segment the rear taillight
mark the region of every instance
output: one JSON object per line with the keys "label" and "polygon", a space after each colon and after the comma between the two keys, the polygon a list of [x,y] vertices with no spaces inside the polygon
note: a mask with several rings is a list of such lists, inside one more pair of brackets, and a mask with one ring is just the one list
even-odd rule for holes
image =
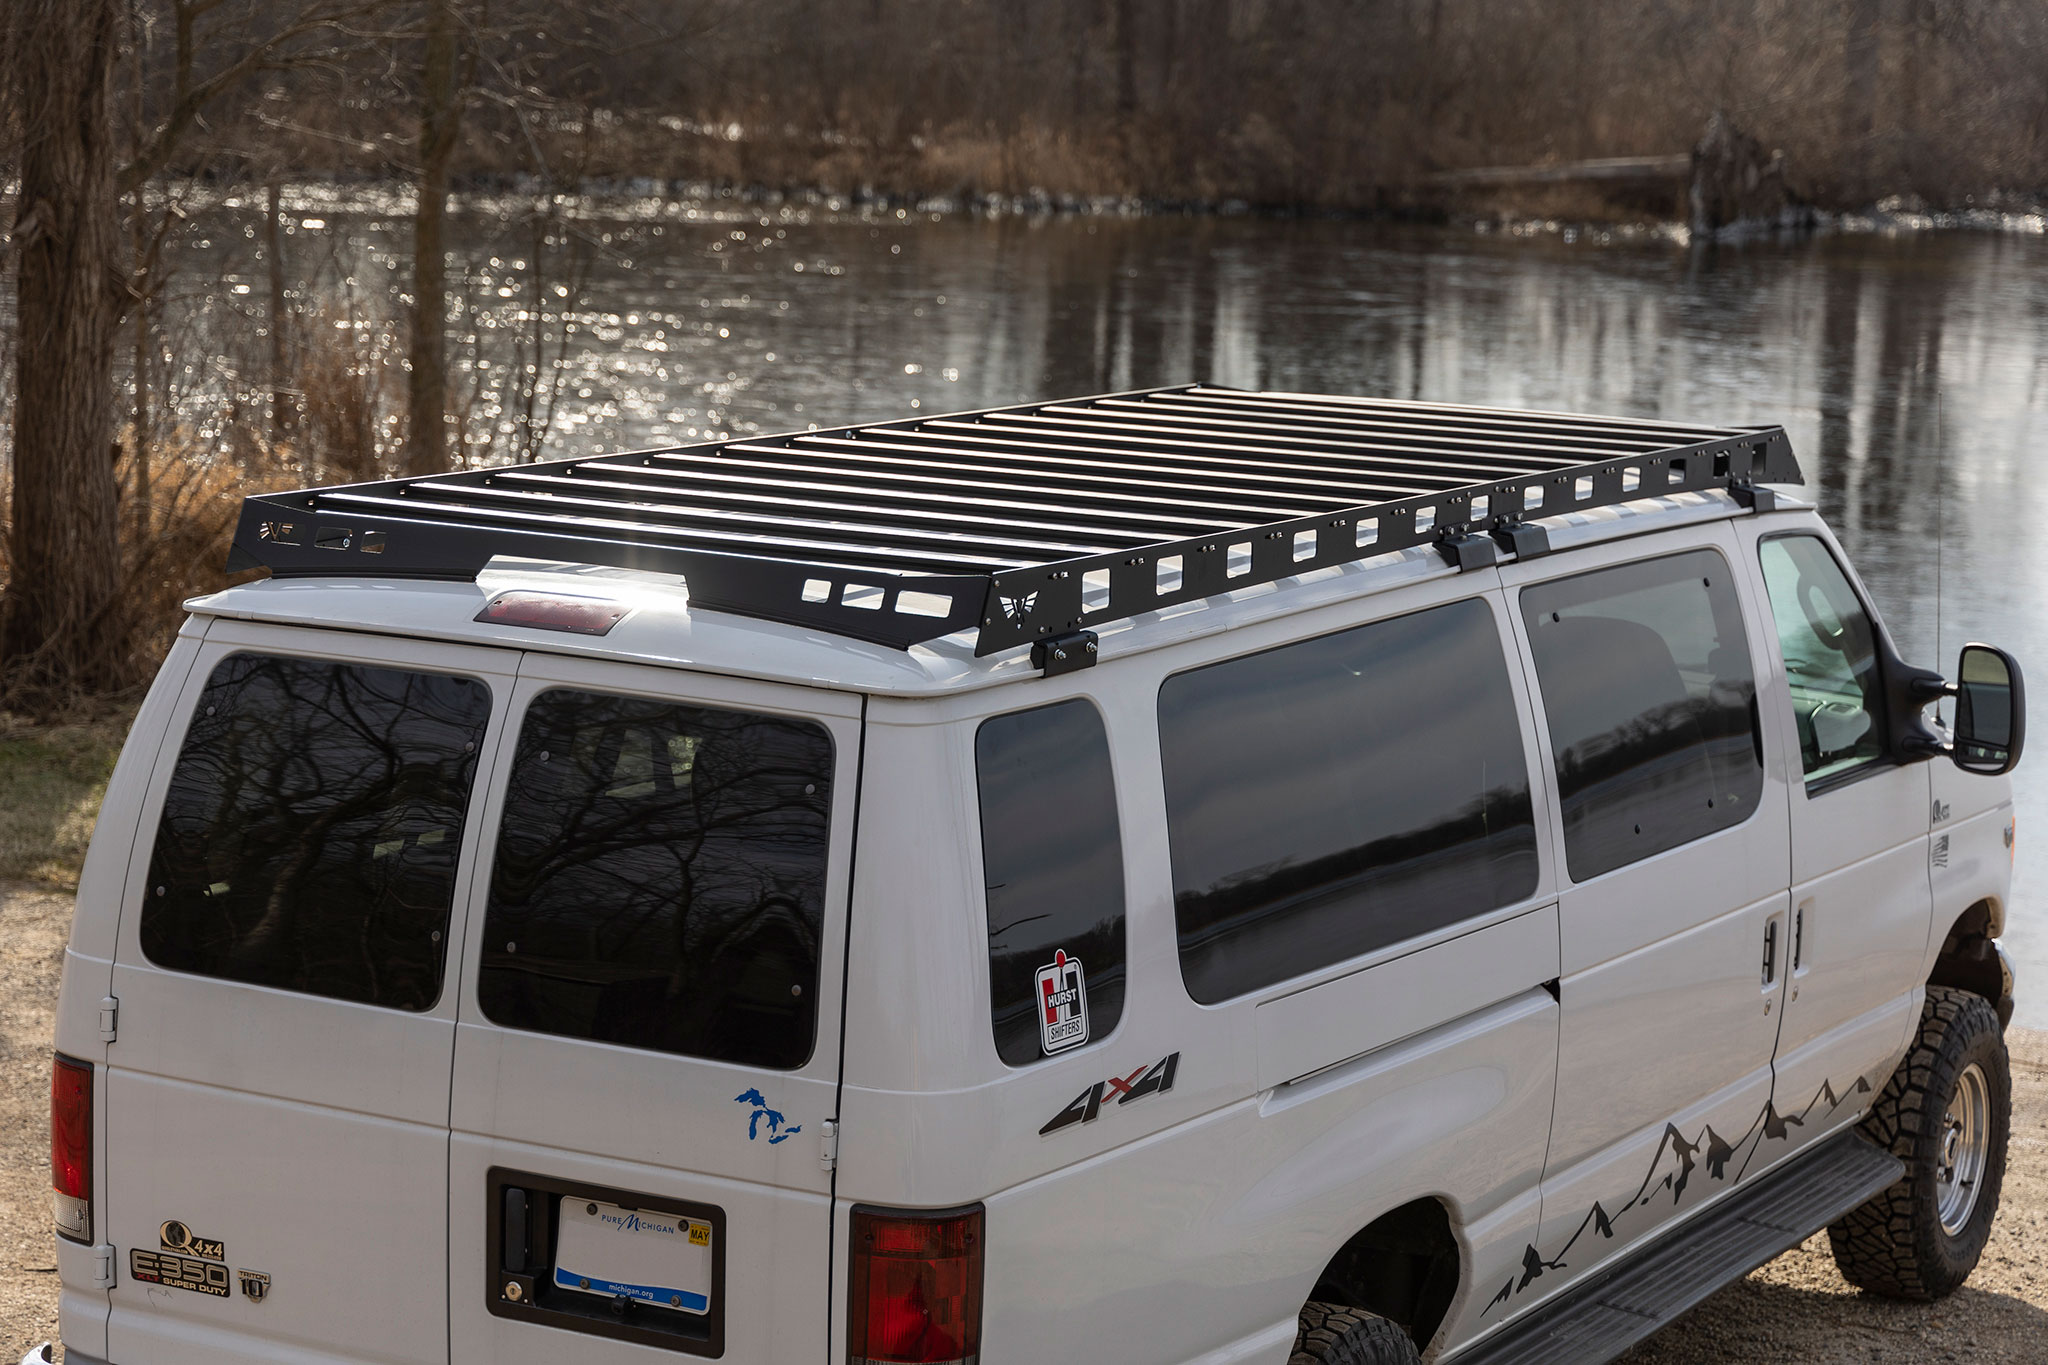
{"label": "rear taillight", "polygon": [[90,1063],[77,1061],[59,1054],[54,1060],[51,1091],[51,1166],[54,1197],[55,1227],[59,1235],[78,1242],[91,1242],[91,1170],[93,1069]]}
{"label": "rear taillight", "polygon": [[910,1361],[925,1365],[975,1365],[979,1358],[983,1269],[983,1209],[979,1206],[928,1213],[855,1208],[851,1226],[849,1357],[851,1365],[894,1365]]}

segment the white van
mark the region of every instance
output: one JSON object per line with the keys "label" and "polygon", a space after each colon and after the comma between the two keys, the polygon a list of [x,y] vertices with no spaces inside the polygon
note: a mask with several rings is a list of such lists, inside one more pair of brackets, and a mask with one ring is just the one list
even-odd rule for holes
{"label": "white van", "polygon": [[1853,1283],[1908,1299],[1948,1294],[1974,1267],[1998,1203],[2008,1122],[2006,912],[2024,698],[2010,657],[1969,645],[1952,683],[1903,663],[1826,526],[1778,486],[1800,478],[1784,432],[1198,387],[248,499],[232,560],[271,574],[196,602],[120,756],[83,875],[58,1016],[52,1116],[63,1340],[73,1365],[852,1363],[1601,1362],[1823,1225]]}

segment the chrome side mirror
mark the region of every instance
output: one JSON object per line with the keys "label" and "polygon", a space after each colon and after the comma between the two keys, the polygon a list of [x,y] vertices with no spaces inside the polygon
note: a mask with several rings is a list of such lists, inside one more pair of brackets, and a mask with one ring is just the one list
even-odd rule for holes
{"label": "chrome side mirror", "polygon": [[2019,665],[2007,651],[1973,642],[1962,647],[1955,681],[1950,688],[1957,701],[1954,736],[1950,755],[1957,768],[1986,776],[2008,773],[2018,764],[2024,744],[2024,685]]}

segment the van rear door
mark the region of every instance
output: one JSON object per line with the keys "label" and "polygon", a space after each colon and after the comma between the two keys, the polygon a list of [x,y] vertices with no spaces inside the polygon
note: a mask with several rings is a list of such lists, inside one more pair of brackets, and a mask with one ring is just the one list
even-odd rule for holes
{"label": "van rear door", "polygon": [[647,1361],[650,1349],[755,1362],[821,1359],[828,1347],[832,1172],[822,1159],[826,1121],[835,1118],[845,925],[860,747],[861,701],[852,695],[592,660],[528,654],[497,762],[502,776],[487,804],[489,875],[479,879],[466,943],[454,1065],[450,1183],[452,1359],[465,1365]]}
{"label": "van rear door", "polygon": [[160,1365],[368,1360],[425,1364],[446,1361],[446,1186],[448,1082],[455,1034],[455,990],[443,987],[481,814],[494,718],[510,701],[514,653],[222,620],[213,623],[153,770],[130,862],[113,972],[118,1034],[107,1053],[104,1215],[117,1258],[107,1341],[112,1360]]}

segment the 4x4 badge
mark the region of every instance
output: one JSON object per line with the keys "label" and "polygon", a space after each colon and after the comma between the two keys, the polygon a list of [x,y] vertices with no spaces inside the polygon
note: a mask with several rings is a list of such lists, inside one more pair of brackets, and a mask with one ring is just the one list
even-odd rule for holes
{"label": "4x4 badge", "polygon": [[1120,1106],[1156,1093],[1172,1090],[1180,1053],[1174,1052],[1156,1063],[1140,1067],[1124,1077],[1112,1077],[1091,1086],[1038,1131],[1042,1137],[1075,1124],[1090,1122],[1097,1118],[1104,1103],[1111,1100]]}
{"label": "4x4 badge", "polygon": [[194,1235],[187,1225],[178,1220],[167,1220],[160,1225],[160,1246],[163,1251],[192,1256],[215,1261],[225,1261],[224,1243],[218,1240],[202,1238]]}
{"label": "4x4 badge", "polygon": [[1043,1052],[1048,1055],[1084,1044],[1089,1035],[1085,977],[1080,959],[1068,956],[1063,950],[1057,950],[1053,963],[1041,967],[1036,971],[1037,998],[1039,1003]]}

